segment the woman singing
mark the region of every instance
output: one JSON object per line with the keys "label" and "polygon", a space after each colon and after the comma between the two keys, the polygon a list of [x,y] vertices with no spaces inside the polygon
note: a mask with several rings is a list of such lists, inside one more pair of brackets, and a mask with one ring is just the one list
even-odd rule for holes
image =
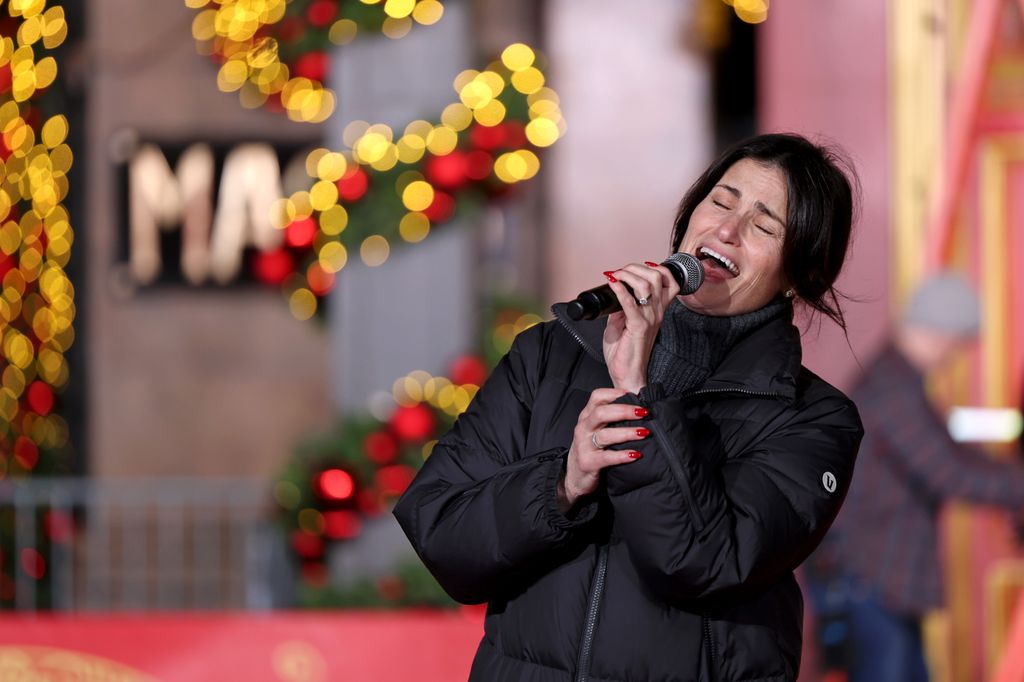
{"label": "woman singing", "polygon": [[845,497],[862,431],[856,408],[843,394],[801,366],[801,341],[792,319],[795,302],[845,324],[833,286],[847,254],[854,204],[850,178],[833,153],[795,135],[757,136],[727,151],[707,169],[682,199],[670,246],[700,258],[707,274],[703,287],[685,297],[665,266],[635,262],[606,274],[623,310],[596,321],[571,322],[561,303],[553,308],[557,320],[524,331],[454,427],[440,442],[394,511],[413,545],[444,588],[461,603],[488,602],[484,634],[469,679],[484,682],[782,681],[797,678],[801,647],[802,597],[792,572],[820,542]]}

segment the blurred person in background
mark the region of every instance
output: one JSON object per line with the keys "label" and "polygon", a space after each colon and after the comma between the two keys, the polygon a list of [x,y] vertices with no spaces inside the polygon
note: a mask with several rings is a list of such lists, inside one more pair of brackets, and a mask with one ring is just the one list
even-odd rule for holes
{"label": "blurred person in background", "polygon": [[522,332],[467,411],[437,445],[394,511],[417,552],[450,595],[464,603],[488,602],[484,633],[469,679],[492,682],[796,680],[801,652],[802,598],[792,572],[817,545],[836,516],[849,484],[862,431],[855,406],[843,394],[801,366],[801,336],[792,322],[795,301],[845,324],[833,286],[845,259],[854,215],[853,171],[831,151],[793,135],[764,135],[744,141],[715,160],[682,199],[670,247],[702,259],[707,281],[686,297],[666,268],[653,262],[633,263],[605,274],[623,309],[603,319],[573,322],[562,303],[552,308],[557,319]]}
{"label": "blurred person in background", "polygon": [[981,323],[978,298],[966,281],[956,274],[942,273],[925,280],[913,294],[888,343],[868,366],[851,395],[860,410],[865,430],[854,480],[846,503],[827,539],[806,566],[819,622],[819,638],[824,646],[826,664],[847,668],[849,682],[925,682],[928,678],[920,631],[924,614],[943,605],[942,567],[938,547],[938,516],[945,502],[960,500],[1024,511],[1024,466],[1017,462],[999,462],[977,450],[954,441],[943,418],[933,408],[925,392],[925,374],[942,367],[976,340]]}

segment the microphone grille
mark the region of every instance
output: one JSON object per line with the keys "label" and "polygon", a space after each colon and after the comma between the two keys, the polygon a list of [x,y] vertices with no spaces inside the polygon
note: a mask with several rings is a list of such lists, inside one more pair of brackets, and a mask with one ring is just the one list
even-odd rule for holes
{"label": "microphone grille", "polygon": [[682,295],[688,295],[694,293],[702,285],[705,278],[705,274],[704,267],[696,257],[687,253],[680,252],[672,255],[665,262],[665,264],[675,266],[682,274],[682,279],[680,293]]}

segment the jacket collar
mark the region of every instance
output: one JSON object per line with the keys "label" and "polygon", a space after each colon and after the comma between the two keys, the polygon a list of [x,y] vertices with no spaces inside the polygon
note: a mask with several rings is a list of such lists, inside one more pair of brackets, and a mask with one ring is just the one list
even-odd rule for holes
{"label": "jacket collar", "polygon": [[[802,354],[798,329],[792,323],[792,314],[773,319],[737,342],[702,386],[700,391],[741,391],[774,395],[791,402],[796,399],[796,382],[801,369]],[[605,364],[602,349],[604,331],[607,319],[573,321],[567,316],[567,303],[557,303],[550,307],[557,320],[584,349],[588,355],[601,364]]]}

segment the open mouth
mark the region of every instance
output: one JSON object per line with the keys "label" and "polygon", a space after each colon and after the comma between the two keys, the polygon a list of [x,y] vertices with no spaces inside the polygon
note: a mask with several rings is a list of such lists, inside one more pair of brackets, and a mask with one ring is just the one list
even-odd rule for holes
{"label": "open mouth", "polygon": [[721,254],[708,247],[699,247],[697,255],[706,267],[710,264],[714,267],[723,269],[729,273],[733,277],[738,276],[739,270],[733,261]]}

